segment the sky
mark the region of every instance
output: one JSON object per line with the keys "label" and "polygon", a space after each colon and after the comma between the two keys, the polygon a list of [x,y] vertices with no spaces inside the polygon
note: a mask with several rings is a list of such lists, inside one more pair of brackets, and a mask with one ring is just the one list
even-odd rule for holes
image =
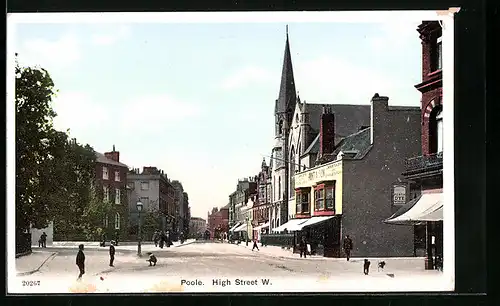
{"label": "sky", "polygon": [[56,129],[70,130],[70,136],[100,152],[112,151],[113,144],[120,153],[120,161],[131,167],[155,166],[165,171],[169,178],[181,181],[189,197],[192,216],[206,218],[209,209],[226,205],[239,179],[258,174],[263,157],[268,163],[274,139],[274,105],[278,95],[286,36],[285,28],[288,23],[290,44],[296,87],[302,100],[312,103],[341,104],[368,104],[374,93],[388,96],[390,105],[420,106],[420,94],[413,86],[421,81],[421,45],[416,28],[420,22],[377,23],[297,22],[286,20],[282,22],[208,23],[33,23],[17,24],[15,29],[14,48],[22,65],[38,65],[48,70],[59,92],[52,104],[58,115],[54,121]]}

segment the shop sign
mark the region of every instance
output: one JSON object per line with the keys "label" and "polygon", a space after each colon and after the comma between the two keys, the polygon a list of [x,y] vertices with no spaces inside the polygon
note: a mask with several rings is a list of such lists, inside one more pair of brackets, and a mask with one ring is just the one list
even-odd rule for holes
{"label": "shop sign", "polygon": [[399,184],[393,184],[392,189],[392,204],[395,205],[402,205],[406,204],[408,186],[405,184],[397,183]]}
{"label": "shop sign", "polygon": [[342,161],[335,161],[337,162],[313,169],[309,170],[305,172],[296,174],[295,177],[295,188],[305,187],[309,187],[321,181],[334,180],[339,179],[336,177],[342,173]]}

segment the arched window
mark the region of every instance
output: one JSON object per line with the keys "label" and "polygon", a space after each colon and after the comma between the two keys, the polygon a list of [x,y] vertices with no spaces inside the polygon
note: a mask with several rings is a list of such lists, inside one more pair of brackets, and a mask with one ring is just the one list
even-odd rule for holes
{"label": "arched window", "polygon": [[278,180],[278,200],[281,200],[281,195],[282,197],[281,192],[281,177],[279,177]]}
{"label": "arched window", "polygon": [[276,177],[273,177],[272,191],[273,195],[273,201],[276,201]]}
{"label": "arched window", "polygon": [[436,119],[436,135],[437,147],[437,151],[438,153],[443,151],[443,126],[443,114],[442,110],[437,114]]}
{"label": "arched window", "polygon": [[294,182],[295,168],[296,170],[295,163],[295,150],[293,146],[292,146],[291,150],[290,159],[289,166],[290,164],[289,170],[290,168],[289,181],[289,198],[293,198],[294,196]]}
{"label": "arched window", "polygon": [[117,211],[115,214],[115,229],[119,230],[120,228],[120,215]]}
{"label": "arched window", "polygon": [[279,123],[278,130],[278,134],[281,135],[282,135],[283,131],[283,120],[280,120]]}
{"label": "arched window", "polygon": [[430,114],[429,119],[429,153],[433,154],[434,153],[442,152],[443,146],[443,124],[442,107],[443,106],[439,105],[434,108]]}

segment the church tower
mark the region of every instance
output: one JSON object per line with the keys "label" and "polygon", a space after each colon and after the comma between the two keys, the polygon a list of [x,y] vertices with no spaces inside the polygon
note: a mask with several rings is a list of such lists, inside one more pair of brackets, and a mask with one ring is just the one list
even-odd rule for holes
{"label": "church tower", "polygon": [[296,91],[293,72],[288,33],[288,25],[286,28],[286,42],[285,46],[281,80],[278,98],[275,102],[275,143],[272,154],[273,159],[272,180],[272,197],[273,209],[271,213],[271,226],[276,227],[287,222],[288,218],[288,197],[289,193],[288,188],[289,173],[288,168],[288,153],[287,142],[295,108],[297,102]]}

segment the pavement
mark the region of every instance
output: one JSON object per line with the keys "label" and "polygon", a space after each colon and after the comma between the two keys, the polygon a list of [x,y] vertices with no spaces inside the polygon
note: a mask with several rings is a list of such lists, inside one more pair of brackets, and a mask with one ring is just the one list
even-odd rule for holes
{"label": "pavement", "polygon": [[[145,257],[138,257],[127,249],[116,250],[114,267],[109,267],[109,253],[91,247],[85,249],[86,261],[86,273],[81,282],[76,282],[78,271],[75,262],[76,248],[72,246],[62,247],[53,252],[50,248],[34,251],[33,254],[16,259],[15,265],[17,272],[16,282],[11,284],[9,279],[9,292],[54,293],[81,292],[122,292],[169,291],[204,292],[211,291],[222,292],[331,291],[347,291],[352,287],[358,288],[356,292],[370,290],[379,292],[382,287],[386,291],[408,290],[408,286],[418,285],[420,290],[427,291],[442,290],[443,273],[436,271],[425,271],[422,258],[391,258],[385,259],[387,266],[379,272],[373,259],[370,275],[363,275],[363,258],[354,258],[348,262],[344,259],[318,258],[297,258],[295,254],[277,247],[259,247],[261,251],[251,251],[251,247],[224,243],[192,242],[182,247],[154,249],[154,253],[158,260],[157,266],[150,267]],[[268,278],[272,280],[273,286],[240,286],[234,281],[238,278],[259,280]],[[29,288],[19,285],[19,281],[34,280],[41,284]],[[182,279],[188,280],[192,285],[181,285]],[[444,285],[449,285],[451,281],[446,281]],[[226,279],[231,284],[227,286]]]}
{"label": "pavement", "polygon": [[[91,250],[108,251],[110,243],[106,243],[106,247],[101,247],[99,242],[87,242],[83,241],[79,242],[75,241],[62,241],[60,242],[53,242],[52,245],[47,245],[46,250],[50,250],[55,251],[63,249],[78,249],[79,245],[83,243],[85,250]],[[122,251],[137,252],[137,242],[123,242],[116,246],[115,247],[116,251]],[[157,250],[160,248],[154,246],[154,243],[148,241],[141,243],[141,248],[142,252],[152,252]],[[194,239],[187,239],[182,245],[179,241],[173,242],[173,245],[168,248],[164,246],[164,249],[167,249],[185,246],[197,241]],[[32,246],[32,250],[44,250],[36,246]]]}

